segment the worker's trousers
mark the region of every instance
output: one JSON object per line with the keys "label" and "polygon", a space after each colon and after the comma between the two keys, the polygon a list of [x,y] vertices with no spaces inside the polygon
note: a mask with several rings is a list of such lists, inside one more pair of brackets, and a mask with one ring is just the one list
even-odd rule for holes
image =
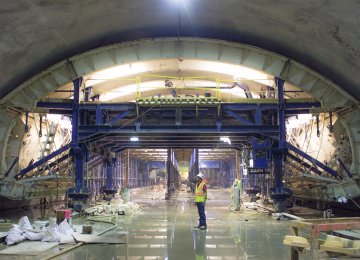
{"label": "worker's trousers", "polygon": [[205,226],[205,227],[207,226],[206,222],[205,207],[204,203],[202,202],[198,202],[196,203],[197,207],[199,216],[199,226]]}

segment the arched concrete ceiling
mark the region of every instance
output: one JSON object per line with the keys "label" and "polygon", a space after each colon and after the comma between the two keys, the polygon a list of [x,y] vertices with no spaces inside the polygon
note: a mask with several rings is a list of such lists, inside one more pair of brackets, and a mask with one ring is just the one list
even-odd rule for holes
{"label": "arched concrete ceiling", "polygon": [[343,88],[358,99],[360,99],[360,86],[358,82],[358,74],[360,70],[360,36],[359,32],[360,16],[360,1],[352,0],[344,1],[332,0],[304,1],[296,0],[255,0],[251,1],[237,0],[183,0],[178,4],[176,0],[139,0],[135,1],[107,0],[98,1],[94,0],[59,0],[55,1],[37,0],[2,1],[0,8],[0,96],[3,96],[24,81],[61,60],[94,48],[126,40],[133,40],[150,37],[184,36],[213,38],[239,42],[255,46],[281,54],[312,68]]}

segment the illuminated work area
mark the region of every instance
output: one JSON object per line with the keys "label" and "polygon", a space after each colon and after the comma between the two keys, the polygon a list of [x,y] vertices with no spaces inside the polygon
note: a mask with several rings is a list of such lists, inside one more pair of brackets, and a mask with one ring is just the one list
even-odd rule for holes
{"label": "illuminated work area", "polygon": [[[255,3],[214,1],[202,4],[198,1],[176,1],[162,0],[157,9],[147,1],[112,1],[93,3],[83,1],[56,3],[32,2],[20,7],[16,2],[4,4],[0,19],[14,19],[15,30],[5,27],[0,30],[6,37],[0,40],[0,62],[4,74],[0,74],[0,138],[2,142],[0,149],[0,233],[3,243],[0,247],[0,258],[19,259],[144,259],[320,259],[360,256],[359,230],[360,194],[359,88],[354,78],[353,65],[360,66],[360,58],[354,54],[358,42],[341,30],[353,30],[347,8],[334,2],[322,7],[330,16],[317,16],[318,23],[301,13],[319,8],[309,3],[284,3],[286,14],[295,12],[302,17],[284,19],[279,16],[278,1],[269,1],[264,4]],[[223,18],[223,13],[232,14],[234,7],[242,18],[241,26],[230,15]],[[326,26],[321,23],[337,25],[337,36]],[[73,10],[83,10],[86,14],[81,20]],[[311,36],[315,24],[322,33]],[[28,24],[24,17],[38,16]],[[345,12],[350,21],[340,21]],[[38,30],[37,22],[44,26],[45,30]],[[296,28],[300,32],[288,31],[288,27]],[[335,16],[331,8],[340,10]],[[54,16],[57,9],[65,11]],[[259,19],[248,15],[252,11]]]}

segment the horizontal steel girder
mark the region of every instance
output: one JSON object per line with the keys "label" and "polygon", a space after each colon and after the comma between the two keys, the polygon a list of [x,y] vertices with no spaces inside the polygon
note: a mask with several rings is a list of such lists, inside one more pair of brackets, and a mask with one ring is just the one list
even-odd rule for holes
{"label": "horizontal steel girder", "polygon": [[79,126],[79,132],[80,136],[85,137],[97,133],[127,133],[131,134],[142,133],[196,133],[200,134],[205,132],[206,133],[215,133],[219,132],[224,133],[234,133],[244,135],[264,134],[273,135],[277,135],[279,127],[275,125],[263,125],[229,126],[222,126],[220,131],[218,131],[216,126],[151,126],[141,126],[140,131],[137,131],[135,126],[125,126],[121,127],[117,126],[101,125],[103,126]]}
{"label": "horizontal steel girder", "polygon": [[[250,102],[238,103],[219,103],[221,109],[230,110],[255,110],[259,104],[261,110],[276,110],[278,107],[276,100],[272,100],[262,99],[254,99]],[[80,104],[80,110],[88,110],[95,111],[99,107],[103,110],[123,111],[136,110],[136,104],[131,102],[125,103],[105,103],[89,102]],[[317,108],[321,107],[321,103],[310,99],[293,99],[289,100],[285,100],[285,109],[304,109]],[[37,108],[53,109],[72,110],[74,105],[67,100],[64,100],[64,102],[37,102]],[[182,106],[182,104],[177,104],[179,105],[167,106],[167,108],[177,108]],[[161,105],[157,106],[153,105],[153,109],[159,108],[164,109]],[[200,106],[203,107],[207,107],[207,103]],[[195,105],[193,108],[190,107],[190,109],[195,109]],[[186,105],[185,108],[189,109]]]}

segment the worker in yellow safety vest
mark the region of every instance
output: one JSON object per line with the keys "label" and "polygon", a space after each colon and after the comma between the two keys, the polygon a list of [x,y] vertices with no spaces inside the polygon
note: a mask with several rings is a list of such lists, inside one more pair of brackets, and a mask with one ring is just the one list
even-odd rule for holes
{"label": "worker in yellow safety vest", "polygon": [[195,205],[197,206],[199,217],[199,225],[195,227],[200,229],[203,230],[207,229],[206,219],[205,210],[205,205],[207,198],[207,190],[206,183],[204,179],[204,174],[200,173],[196,176],[195,195]]}

